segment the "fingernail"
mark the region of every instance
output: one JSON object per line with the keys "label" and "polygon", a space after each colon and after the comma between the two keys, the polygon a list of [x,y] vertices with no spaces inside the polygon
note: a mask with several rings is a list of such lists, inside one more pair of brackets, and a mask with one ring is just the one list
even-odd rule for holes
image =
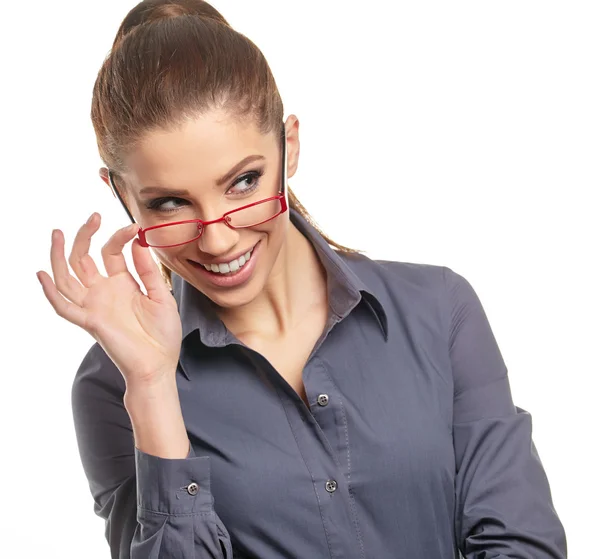
{"label": "fingernail", "polygon": [[90,224],[90,223],[94,217],[95,216],[95,212],[91,214],[91,215],[88,219],[86,223],[86,225]]}
{"label": "fingernail", "polygon": [[58,231],[59,230],[55,229],[53,230],[52,231],[52,239],[55,240],[58,238]]}

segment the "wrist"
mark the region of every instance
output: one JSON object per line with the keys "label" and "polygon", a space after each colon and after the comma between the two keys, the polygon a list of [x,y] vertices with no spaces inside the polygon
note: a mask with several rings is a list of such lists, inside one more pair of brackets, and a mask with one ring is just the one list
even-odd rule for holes
{"label": "wrist", "polygon": [[189,443],[181,408],[177,386],[174,378],[161,383],[128,385],[123,400],[125,408],[130,418],[136,447],[145,453],[164,458],[186,458],[189,452]]}
{"label": "wrist", "polygon": [[126,382],[126,387],[123,399],[126,410],[131,405],[135,405],[139,402],[143,402],[150,405],[152,402],[163,403],[174,398],[178,399],[178,390],[175,375],[164,375],[162,378],[153,380],[152,382],[144,381]]}

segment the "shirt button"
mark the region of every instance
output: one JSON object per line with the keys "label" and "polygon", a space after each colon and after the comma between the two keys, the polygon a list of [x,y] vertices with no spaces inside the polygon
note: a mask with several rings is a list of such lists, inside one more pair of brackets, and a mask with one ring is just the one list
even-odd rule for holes
{"label": "shirt button", "polygon": [[328,404],[329,400],[329,396],[326,394],[320,394],[317,399],[317,403],[321,406],[325,406]]}
{"label": "shirt button", "polygon": [[195,496],[198,492],[199,491],[199,487],[197,483],[193,482],[187,486],[187,492],[191,495]]}
{"label": "shirt button", "polygon": [[337,482],[334,480],[328,480],[325,485],[326,490],[330,493],[333,493],[337,488]]}

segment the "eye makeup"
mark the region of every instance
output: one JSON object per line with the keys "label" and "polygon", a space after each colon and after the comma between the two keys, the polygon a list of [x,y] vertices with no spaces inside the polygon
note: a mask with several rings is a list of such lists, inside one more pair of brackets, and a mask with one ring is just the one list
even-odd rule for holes
{"label": "eye makeup", "polygon": [[[234,197],[241,197],[248,196],[257,190],[260,185],[260,180],[264,173],[264,168],[259,168],[247,172],[239,176],[228,188],[226,193]],[[147,210],[155,212],[166,213],[174,212],[192,203],[187,200],[174,196],[163,196],[148,201],[144,204]],[[236,192],[232,192],[236,187],[245,182],[250,185]],[[164,206],[169,203],[177,204],[177,207],[165,208]]]}

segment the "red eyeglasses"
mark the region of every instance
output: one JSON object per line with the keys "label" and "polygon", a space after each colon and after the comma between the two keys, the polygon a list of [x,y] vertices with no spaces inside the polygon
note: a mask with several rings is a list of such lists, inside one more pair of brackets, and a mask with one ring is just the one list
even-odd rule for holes
{"label": "red eyeglasses", "polygon": [[[167,248],[179,246],[196,240],[200,238],[205,228],[209,225],[222,222],[232,229],[239,229],[253,227],[265,223],[286,212],[288,208],[285,192],[286,188],[287,154],[287,149],[285,137],[285,128],[282,123],[282,165],[281,172],[282,182],[279,194],[241,207],[227,212],[220,218],[210,221],[205,221],[197,219],[173,222],[139,229],[138,235],[141,246],[159,248]],[[131,220],[135,221],[117,190],[114,184],[112,173],[109,169],[109,182],[114,194],[118,198]]]}

